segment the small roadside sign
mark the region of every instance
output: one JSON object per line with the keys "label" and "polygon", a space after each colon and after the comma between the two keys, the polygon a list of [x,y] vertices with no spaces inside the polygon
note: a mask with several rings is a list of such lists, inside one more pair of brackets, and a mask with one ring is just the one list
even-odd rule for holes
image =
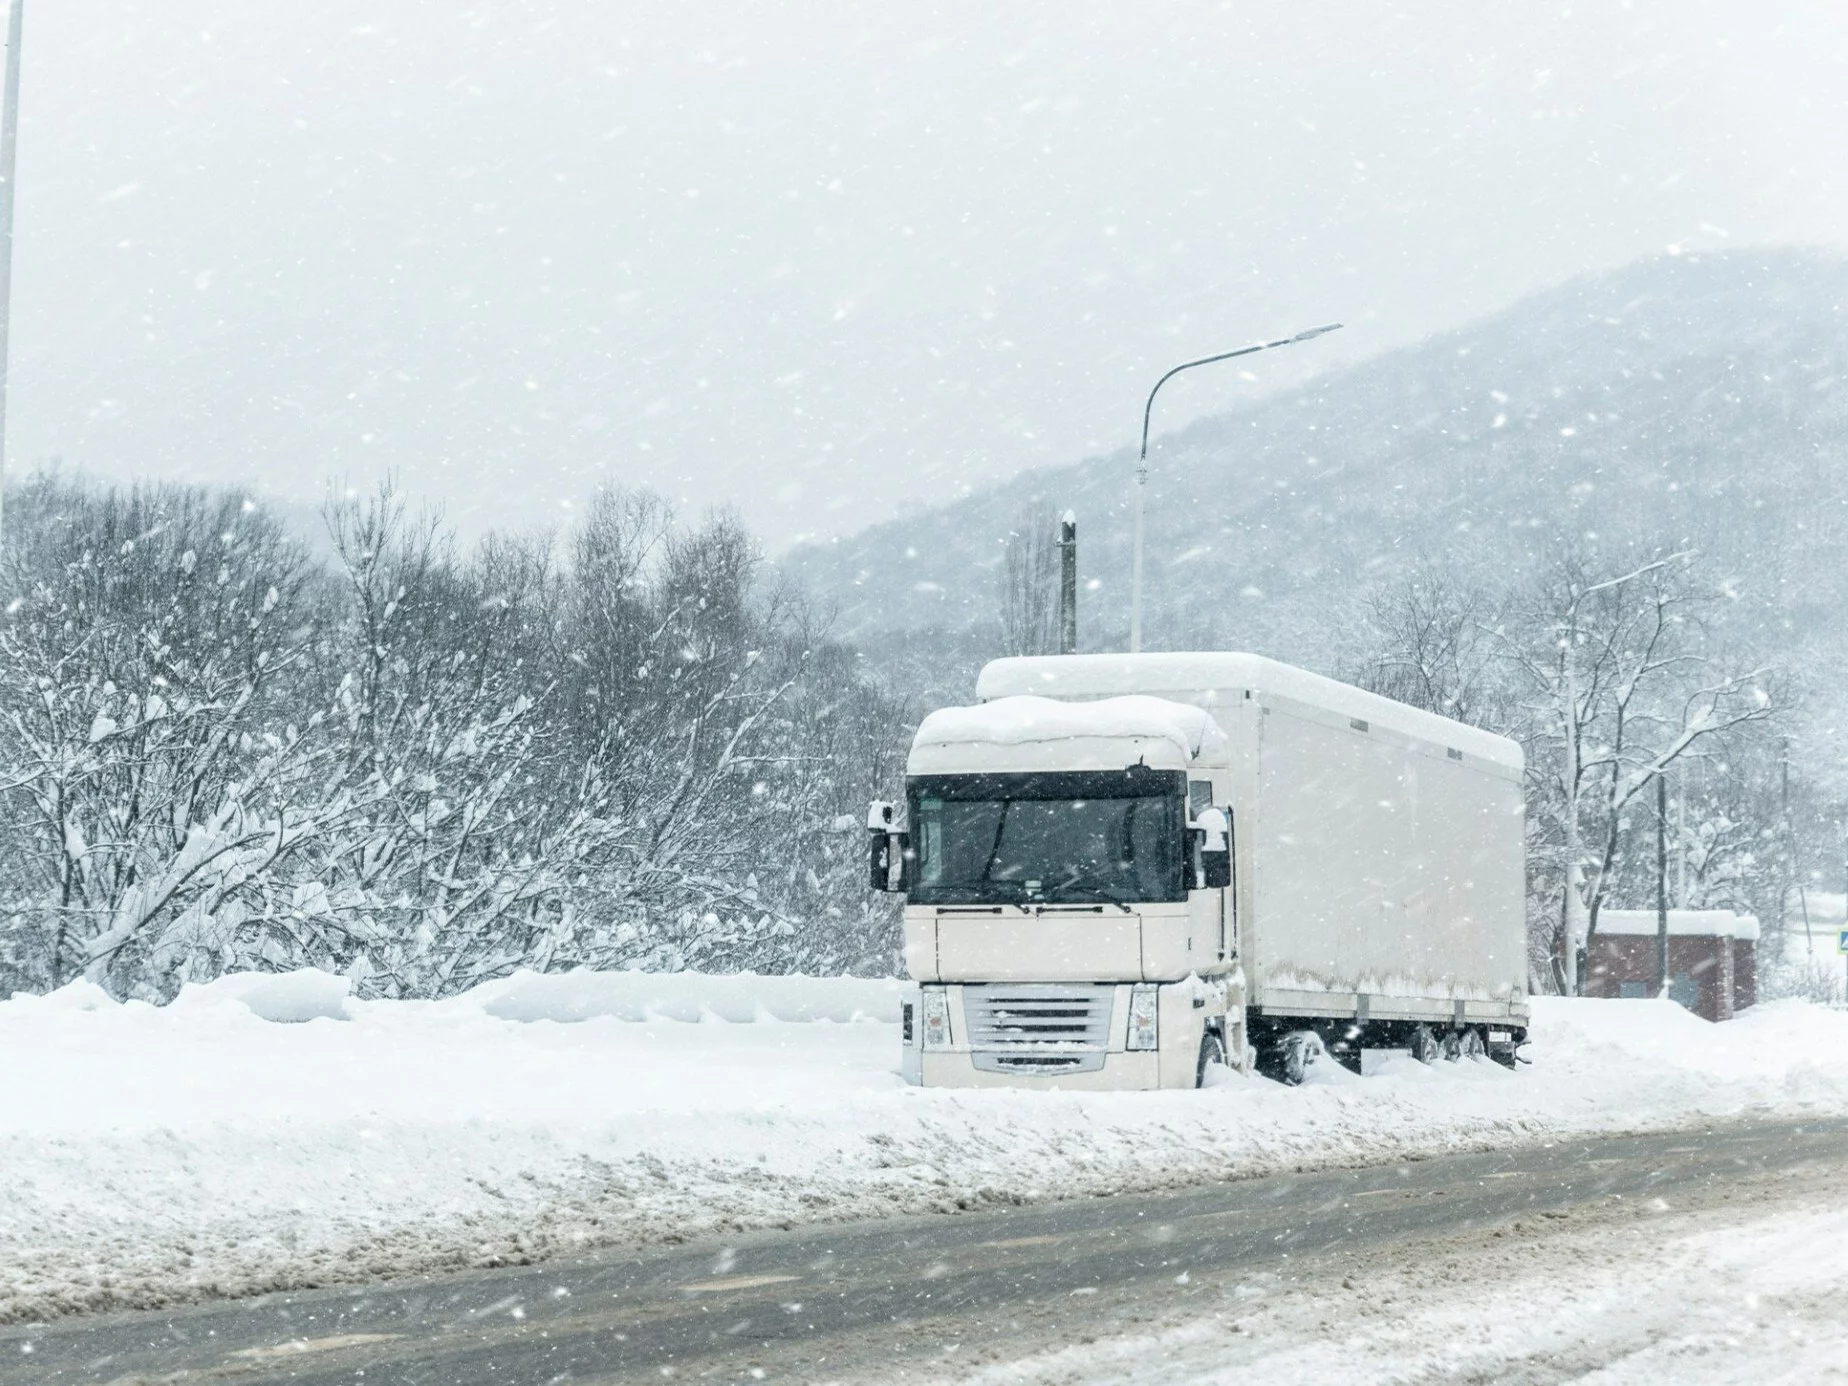
{"label": "small roadside sign", "polygon": [[1838,953],[1848,956],[1848,927],[1838,931]]}

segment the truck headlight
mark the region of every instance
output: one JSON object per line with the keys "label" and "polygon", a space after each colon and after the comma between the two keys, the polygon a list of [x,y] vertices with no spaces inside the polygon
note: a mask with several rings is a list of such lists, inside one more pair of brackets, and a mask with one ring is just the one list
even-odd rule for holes
{"label": "truck headlight", "polygon": [[949,1004],[948,994],[940,990],[927,990],[922,993],[923,1045],[924,1049],[948,1049],[951,1043]]}
{"label": "truck headlight", "polygon": [[1158,989],[1150,986],[1135,986],[1130,992],[1126,1049],[1133,1051],[1148,1051],[1158,1049]]}

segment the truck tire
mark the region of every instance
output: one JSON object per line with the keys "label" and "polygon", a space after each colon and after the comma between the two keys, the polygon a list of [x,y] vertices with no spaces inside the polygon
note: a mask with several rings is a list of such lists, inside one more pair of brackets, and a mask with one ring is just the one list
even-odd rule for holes
{"label": "truck tire", "polygon": [[1441,1046],[1428,1025],[1418,1024],[1412,1028],[1409,1037],[1409,1050],[1412,1058],[1425,1065],[1434,1064],[1441,1052]]}
{"label": "truck tire", "polygon": [[1288,1033],[1281,1039],[1282,1073],[1284,1082],[1291,1086],[1301,1085],[1309,1068],[1326,1055],[1326,1049],[1320,1036],[1314,1031],[1300,1030]]}
{"label": "truck tire", "polygon": [[1459,1057],[1473,1059],[1484,1058],[1489,1050],[1481,1026],[1469,1026],[1462,1031],[1458,1038]]}
{"label": "truck tire", "polygon": [[1223,1066],[1229,1062],[1223,1036],[1214,1029],[1208,1028],[1203,1034],[1197,1063],[1196,1078],[1196,1088],[1204,1088],[1207,1071],[1210,1065],[1217,1064]]}
{"label": "truck tire", "polygon": [[1520,1046],[1526,1042],[1526,1031],[1517,1029],[1512,1031],[1506,1043],[1489,1045],[1489,1057],[1499,1064],[1511,1070],[1516,1069],[1519,1064],[1532,1061],[1520,1058],[1518,1052]]}

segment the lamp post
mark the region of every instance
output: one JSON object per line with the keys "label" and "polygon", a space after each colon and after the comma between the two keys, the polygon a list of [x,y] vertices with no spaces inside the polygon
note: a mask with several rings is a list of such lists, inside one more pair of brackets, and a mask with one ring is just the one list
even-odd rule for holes
{"label": "lamp post", "polygon": [[1186,370],[1307,341],[1338,329],[1343,324],[1335,323],[1306,330],[1287,338],[1254,344],[1234,350],[1182,363],[1170,369],[1159,378],[1150,392],[1145,408],[1139,459],[1136,473],[1135,520],[1130,648],[1133,653],[1141,650],[1141,616],[1143,575],[1145,490],[1148,472],[1147,453],[1150,424],[1156,394],[1169,379]]}
{"label": "lamp post", "polygon": [[10,307],[20,66],[24,0],[11,0],[8,16],[4,92],[0,96],[0,518],[3,518],[7,390],[10,369],[9,348]]}

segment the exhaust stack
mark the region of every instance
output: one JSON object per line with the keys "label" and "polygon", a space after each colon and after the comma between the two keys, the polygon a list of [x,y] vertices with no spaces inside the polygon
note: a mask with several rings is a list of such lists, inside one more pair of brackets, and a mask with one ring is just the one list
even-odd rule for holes
{"label": "exhaust stack", "polygon": [[1061,563],[1060,600],[1060,636],[1059,653],[1074,655],[1077,651],[1077,530],[1075,513],[1067,509],[1061,518],[1059,544]]}

